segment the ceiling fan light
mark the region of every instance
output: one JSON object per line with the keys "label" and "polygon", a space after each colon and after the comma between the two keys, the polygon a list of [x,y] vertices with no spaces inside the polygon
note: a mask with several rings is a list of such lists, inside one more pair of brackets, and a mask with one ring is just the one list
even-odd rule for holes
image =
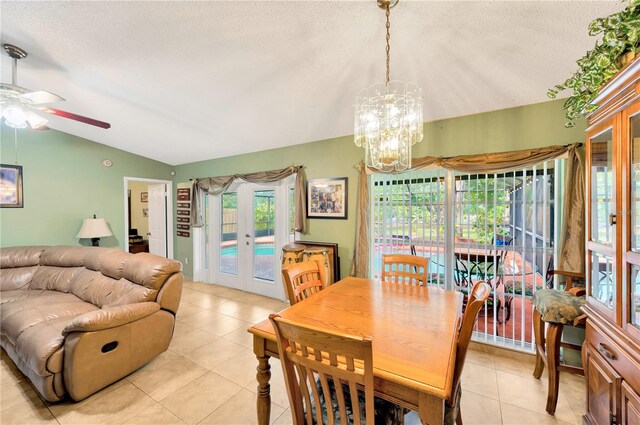
{"label": "ceiling fan light", "polygon": [[28,111],[24,114],[26,115],[26,119],[32,129],[39,129],[47,126],[48,122],[48,120],[42,117],[31,111]]}
{"label": "ceiling fan light", "polygon": [[27,127],[27,117],[25,113],[22,108],[18,105],[13,104],[9,104],[2,107],[2,115],[5,120],[5,123],[10,127],[20,129]]}

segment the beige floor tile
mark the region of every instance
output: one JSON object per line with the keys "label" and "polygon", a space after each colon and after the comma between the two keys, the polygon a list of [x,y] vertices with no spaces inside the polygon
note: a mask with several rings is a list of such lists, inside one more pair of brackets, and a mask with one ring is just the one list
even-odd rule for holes
{"label": "beige floor tile", "polygon": [[252,323],[256,323],[268,319],[269,315],[274,311],[264,308],[255,306],[247,306],[236,311],[229,313],[230,316]]}
{"label": "beige floor tile", "polygon": [[227,300],[227,301],[219,305],[211,307],[211,310],[224,314],[229,315],[239,310],[248,307],[250,305],[231,300]]}
{"label": "beige floor tile", "polygon": [[499,398],[496,370],[490,367],[482,366],[477,364],[469,363],[463,370],[461,378],[461,383],[463,390],[471,391],[477,394],[482,394],[493,399],[498,400]]}
{"label": "beige floor tile", "polygon": [[[200,424],[237,425],[242,425],[257,423],[256,396],[257,395],[245,389],[244,388],[203,420]],[[270,422],[273,423],[281,416],[285,409],[272,403],[271,406]]]}
{"label": "beige floor tile", "polygon": [[248,329],[252,324],[248,322],[232,317],[228,316],[224,316],[219,319],[201,326],[200,329],[205,330],[205,331],[218,336],[222,336],[232,331],[239,329]]}
{"label": "beige floor tile", "polygon": [[75,409],[77,409],[85,405],[93,402],[107,395],[112,392],[132,384],[126,379],[122,379],[79,402],[74,402],[67,398],[63,399],[63,401],[52,403],[44,401],[55,417],[61,416]]}
{"label": "beige floor tile", "polygon": [[40,399],[36,397],[36,399],[23,402],[1,412],[0,415],[0,423],[3,425],[38,425],[42,424],[49,425],[58,425],[52,414]]}
{"label": "beige floor tile", "polygon": [[[151,361],[138,370],[140,371],[144,370],[149,371],[156,370],[172,361],[176,360],[182,357],[178,354],[170,350],[167,350],[159,355]],[[131,377],[132,375],[128,376]]]}
{"label": "beige floor tile", "polygon": [[258,306],[277,312],[281,311],[286,308],[290,306],[288,302],[275,299],[270,299],[267,301]]}
{"label": "beige floor tile", "polygon": [[206,417],[232,397],[242,389],[241,387],[213,372],[209,372],[169,396],[160,402],[162,405],[178,417],[188,424],[196,424]]}
{"label": "beige floor tile", "polygon": [[181,302],[178,308],[178,310],[175,317],[179,319],[206,309],[187,303],[183,303]]}
{"label": "beige floor tile", "polygon": [[61,414],[57,414],[56,418],[61,425],[74,424],[82,425],[99,424],[121,424],[131,418],[155,404],[153,400],[141,390],[130,383],[129,383],[103,396],[68,410]]}
{"label": "beige floor tile", "polygon": [[287,409],[275,420],[274,425],[293,425],[293,420],[291,412],[289,409]]}
{"label": "beige floor tile", "polygon": [[463,390],[461,398],[461,411],[463,423],[470,425],[502,425],[502,420],[501,416],[500,401],[468,391]]}
{"label": "beige floor tile", "polygon": [[197,291],[194,291],[194,295],[190,297],[189,301],[190,303],[199,307],[207,309],[211,309],[224,303],[229,301],[229,300],[210,293],[206,293]]}
{"label": "beige floor tile", "polygon": [[566,422],[545,413],[534,412],[526,409],[503,402],[501,402],[502,419],[504,425],[553,425],[562,425],[575,424],[575,421]]}
{"label": "beige floor tile", "polygon": [[248,347],[253,347],[253,335],[248,332],[247,329],[250,325],[248,322],[246,327],[241,327],[235,330],[223,335],[223,338],[243,346]]}
{"label": "beige floor tile", "polygon": [[218,338],[217,336],[200,329],[195,329],[182,335],[175,335],[172,339],[169,349],[180,355],[185,355],[192,352]]}
{"label": "beige floor tile", "polygon": [[246,295],[246,292],[231,288],[224,287],[220,287],[219,291],[216,292],[216,295],[232,300],[236,300]]}
{"label": "beige floor tile", "polygon": [[186,324],[194,327],[198,327],[204,325],[222,317],[222,314],[211,310],[206,309],[183,316],[180,317],[180,321]]}
{"label": "beige floor tile", "polygon": [[[548,384],[547,379],[542,379],[538,380],[532,377],[525,377],[501,371],[497,371],[498,383],[501,403],[506,403],[546,415],[545,407],[546,403]],[[560,391],[558,397],[555,418],[571,423],[575,421],[575,415],[565,395]]]}
{"label": "beige floor tile", "polygon": [[476,364],[490,368],[495,368],[494,358],[493,354],[488,353],[481,351],[469,349],[468,348],[465,362],[470,363]]}
{"label": "beige floor tile", "polygon": [[233,356],[233,357],[217,366],[217,367],[212,370],[229,380],[243,387],[247,386],[253,382],[257,384],[256,377],[256,369],[258,362],[256,357],[252,350],[247,348]]}
{"label": "beige floor tile", "polygon": [[143,391],[156,401],[159,401],[203,375],[207,372],[207,369],[188,359],[184,358],[179,358],[155,370],[149,371],[143,371],[132,379],[132,383]]}
{"label": "beige floor tile", "polygon": [[178,317],[175,322],[174,333],[174,337],[179,335],[183,335],[195,329],[197,329],[196,328],[184,322],[182,322]]}
{"label": "beige floor tile", "polygon": [[236,344],[223,338],[219,338],[186,355],[185,357],[197,363],[207,369],[212,369],[224,362],[232,358],[244,350],[246,350],[246,348],[238,344]]}
{"label": "beige floor tile", "polygon": [[27,401],[37,399],[38,395],[27,380],[23,379],[12,379],[13,375],[9,376],[2,376],[3,385],[0,388],[0,410],[3,411]]}
{"label": "beige floor tile", "polygon": [[157,403],[125,422],[125,425],[183,425],[185,423],[161,405]]}
{"label": "beige floor tile", "polygon": [[[514,374],[526,377],[532,377],[535,365],[535,357],[531,356],[516,358],[509,357],[498,355],[494,355],[494,362],[496,370],[498,370]],[[546,376],[546,366],[543,375]]]}
{"label": "beige floor tile", "polygon": [[586,381],[584,377],[561,372],[560,377],[560,390],[566,397],[575,415],[580,417],[586,413]]}

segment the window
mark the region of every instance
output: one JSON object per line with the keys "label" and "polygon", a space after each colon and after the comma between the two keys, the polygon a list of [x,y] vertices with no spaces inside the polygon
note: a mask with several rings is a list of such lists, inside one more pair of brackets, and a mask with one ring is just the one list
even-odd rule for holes
{"label": "window", "polygon": [[468,293],[471,286],[482,279],[493,287],[492,294],[479,316],[474,338],[532,352],[532,295],[537,290],[554,284],[546,272],[553,268],[557,218],[556,179],[563,161],[557,160],[513,172],[490,174],[467,174],[440,169],[410,172],[399,175],[372,175],[372,276],[379,277],[382,254],[391,252],[421,255],[429,258],[429,284]]}

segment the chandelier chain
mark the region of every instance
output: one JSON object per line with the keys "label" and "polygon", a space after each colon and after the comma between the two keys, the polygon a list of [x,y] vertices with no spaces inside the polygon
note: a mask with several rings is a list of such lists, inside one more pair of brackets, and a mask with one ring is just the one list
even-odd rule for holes
{"label": "chandelier chain", "polygon": [[386,14],[386,82],[388,86],[390,79],[390,6],[387,2],[385,16]]}

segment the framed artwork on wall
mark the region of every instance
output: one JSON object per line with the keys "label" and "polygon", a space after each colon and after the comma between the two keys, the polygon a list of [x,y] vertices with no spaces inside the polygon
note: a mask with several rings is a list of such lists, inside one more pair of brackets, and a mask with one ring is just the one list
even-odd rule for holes
{"label": "framed artwork on wall", "polygon": [[0,164],[0,207],[5,208],[23,208],[23,177],[22,166]]}
{"label": "framed artwork on wall", "polygon": [[347,219],[347,191],[348,177],[336,178],[310,179],[307,183],[307,218],[336,219]]}
{"label": "framed artwork on wall", "polygon": [[141,202],[146,203],[148,202],[148,192],[141,192]]}

